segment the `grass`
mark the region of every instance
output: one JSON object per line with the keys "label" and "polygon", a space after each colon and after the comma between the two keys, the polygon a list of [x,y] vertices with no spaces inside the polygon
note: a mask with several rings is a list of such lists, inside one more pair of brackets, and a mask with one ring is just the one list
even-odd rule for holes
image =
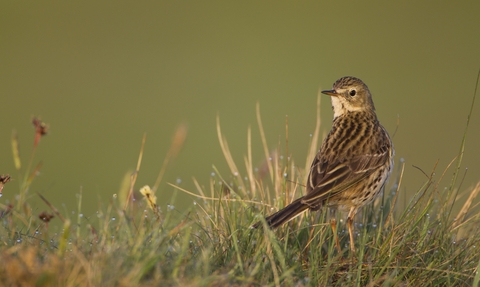
{"label": "grass", "polygon": [[[480,213],[475,199],[480,191],[480,182],[472,189],[460,190],[457,183],[465,139],[463,139],[459,156],[451,162],[455,172],[448,188],[442,188],[447,169],[435,178],[435,168],[408,203],[401,207],[399,203],[405,201],[402,186],[404,163],[397,163],[396,172],[381,197],[373,204],[364,208],[356,218],[356,253],[352,254],[348,247],[349,242],[344,221],[340,221],[339,229],[343,252],[338,254],[334,246],[332,233],[328,223],[328,212],[307,213],[275,231],[267,229],[254,230],[249,227],[263,216],[281,208],[302,194],[307,169],[318,147],[320,126],[319,107],[315,132],[303,167],[298,166],[288,153],[288,127],[284,155],[278,150],[270,151],[264,134],[259,109],[257,105],[257,119],[264,148],[265,163],[256,170],[252,160],[251,131],[248,131],[248,148],[242,168],[235,162],[217,120],[217,130],[221,148],[229,167],[228,171],[217,171],[204,186],[195,180],[196,190],[188,191],[172,185],[173,194],[186,193],[194,199],[193,208],[181,214],[169,206],[163,211],[157,206],[155,194],[169,162],[179,153],[186,132],[182,126],[178,129],[154,187],[142,187],[143,200],[139,200],[135,185],[143,154],[144,137],[136,171],[125,179],[125,191],[100,208],[96,218],[81,218],[82,192],[77,195],[78,205],[77,218],[69,218],[69,212],[60,213],[44,196],[39,195],[51,209],[50,213],[34,214],[27,201],[30,186],[39,168],[39,164],[30,172],[35,151],[48,126],[42,124],[36,126],[36,140],[27,170],[20,176],[18,196],[10,205],[0,205],[0,263],[0,285],[9,286],[286,286],[478,286],[480,259]],[[52,216],[58,217],[63,223],[62,233],[52,233],[48,225]],[[21,171],[17,140],[14,134],[12,143],[17,170]],[[10,186],[6,185],[2,192],[9,192]],[[137,200],[132,200],[132,194],[136,194]]]}

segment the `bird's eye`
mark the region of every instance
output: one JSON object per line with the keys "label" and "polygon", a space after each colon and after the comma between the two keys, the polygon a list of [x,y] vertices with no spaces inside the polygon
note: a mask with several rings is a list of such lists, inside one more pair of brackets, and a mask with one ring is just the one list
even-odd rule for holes
{"label": "bird's eye", "polygon": [[356,95],[356,89],[355,91],[354,89],[350,91],[349,94],[349,95],[353,97],[354,96]]}

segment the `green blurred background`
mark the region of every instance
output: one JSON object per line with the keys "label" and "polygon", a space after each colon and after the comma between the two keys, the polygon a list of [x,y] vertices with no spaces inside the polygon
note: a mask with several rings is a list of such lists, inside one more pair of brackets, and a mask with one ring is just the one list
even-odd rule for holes
{"label": "green blurred background", "polygon": [[[189,190],[194,190],[192,176],[207,187],[214,165],[228,178],[229,172],[217,140],[215,118],[220,115],[222,128],[241,170],[247,144],[247,127],[252,125],[254,162],[261,163],[263,154],[255,116],[255,104],[259,103],[269,145],[273,149],[285,142],[285,115],[289,120],[289,150],[298,165],[303,168],[311,134],[315,126],[315,106],[318,89],[328,89],[340,76],[351,75],[365,80],[372,92],[380,120],[391,134],[399,126],[394,138],[397,164],[402,157],[406,163],[402,193],[409,194],[419,189],[426,178],[414,165],[429,173],[438,159],[437,178],[458,153],[473,95],[480,62],[480,1],[444,2],[403,1],[399,3],[383,1],[304,1],[295,3],[284,1],[56,1],[0,1],[0,91],[1,103],[0,174],[9,173],[16,180],[5,187],[2,203],[8,202],[18,191],[19,179],[13,165],[10,140],[12,128],[19,133],[22,160],[25,167],[33,142],[32,115],[40,116],[52,129],[42,140],[34,162],[43,161],[41,172],[31,187],[29,201],[38,212],[49,209],[33,193],[40,192],[61,209],[76,210],[76,194],[83,188],[83,212],[90,217],[98,210],[99,199],[105,203],[118,191],[123,174],[135,167],[143,133],[148,133],[145,153],[136,188],[154,183],[168,149],[175,128],[181,123],[187,124],[189,129],[187,140],[179,156],[169,168],[157,194],[162,208],[166,205],[174,190],[165,182],[177,183]],[[462,173],[469,168],[461,190],[469,188],[480,180],[480,109],[477,101],[468,135]],[[329,99],[326,95],[322,99],[322,132],[329,131],[332,115]],[[190,196],[180,195],[176,204],[178,211],[186,210],[193,200]],[[451,169],[440,187],[450,184]]]}

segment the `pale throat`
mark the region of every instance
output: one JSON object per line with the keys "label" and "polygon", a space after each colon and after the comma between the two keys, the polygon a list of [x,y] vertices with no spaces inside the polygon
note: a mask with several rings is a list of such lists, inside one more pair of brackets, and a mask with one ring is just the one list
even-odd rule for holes
{"label": "pale throat", "polygon": [[337,97],[333,96],[331,98],[332,106],[334,113],[334,118],[336,118],[348,112],[360,111],[364,110],[364,108],[360,106],[354,106],[345,100],[341,100]]}

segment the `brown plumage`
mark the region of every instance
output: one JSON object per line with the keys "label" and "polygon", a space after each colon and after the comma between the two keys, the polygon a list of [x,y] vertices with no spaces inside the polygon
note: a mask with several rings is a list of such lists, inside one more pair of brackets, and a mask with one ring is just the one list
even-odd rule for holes
{"label": "brown plumage", "polygon": [[[377,119],[373,102],[369,89],[360,79],[352,77],[343,77],[335,82],[332,90],[321,91],[322,93],[331,96],[334,117],[332,127],[322,145],[311,166],[306,186],[306,195],[294,201],[283,209],[265,218],[266,222],[270,227],[275,228],[287,222],[308,209],[315,211],[325,206],[348,212],[347,224],[350,237],[351,250],[355,252],[353,237],[353,219],[358,210],[365,205],[373,201],[383,188],[393,168],[394,147],[387,132]],[[336,229],[336,222],[334,217],[331,222],[337,248],[340,252],[340,247]],[[262,222],[257,222],[254,227],[260,226]]]}

